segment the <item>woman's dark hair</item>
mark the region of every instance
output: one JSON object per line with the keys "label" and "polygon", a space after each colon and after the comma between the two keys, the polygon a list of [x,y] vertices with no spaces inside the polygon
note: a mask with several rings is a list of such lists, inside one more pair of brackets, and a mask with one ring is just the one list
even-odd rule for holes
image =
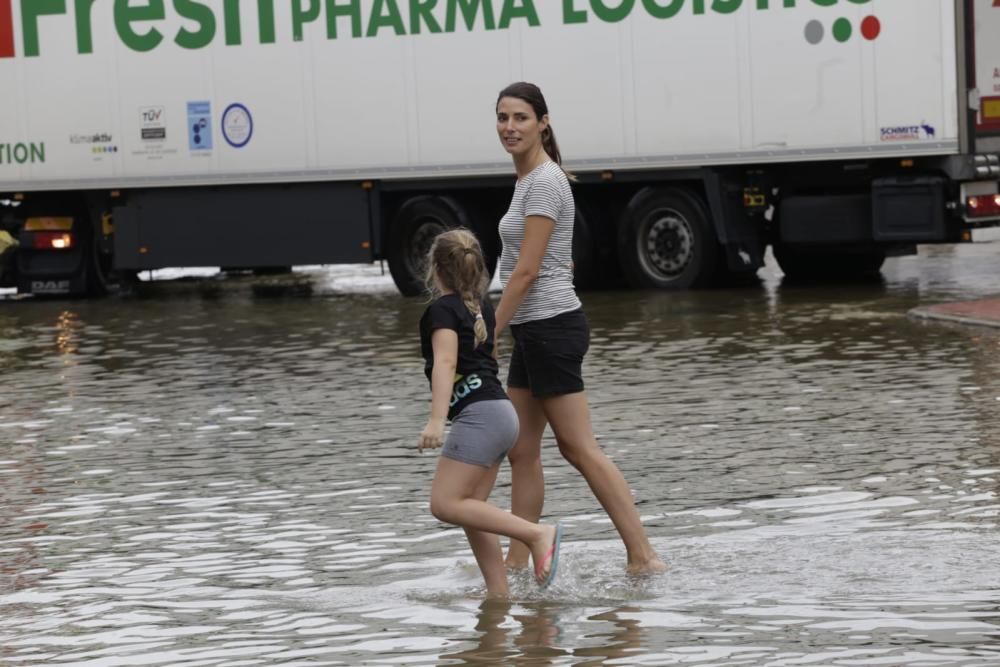
{"label": "woman's dark hair", "polygon": [[[506,97],[517,98],[531,105],[539,121],[548,114],[548,108],[540,88],[534,84],[526,82],[517,82],[509,85],[500,92],[497,99],[496,107],[498,111],[500,100]],[[542,143],[545,151],[553,162],[562,166],[561,154],[550,122],[542,133]]]}

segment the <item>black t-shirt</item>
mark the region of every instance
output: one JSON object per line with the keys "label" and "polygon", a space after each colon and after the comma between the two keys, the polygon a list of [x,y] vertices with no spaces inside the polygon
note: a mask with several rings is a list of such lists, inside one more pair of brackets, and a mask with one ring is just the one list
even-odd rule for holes
{"label": "black t-shirt", "polygon": [[449,294],[441,297],[429,305],[420,320],[421,349],[425,364],[425,373],[429,381],[432,375],[433,359],[432,334],[434,330],[445,328],[458,332],[458,355],[452,396],[449,405],[448,419],[453,419],[466,405],[479,400],[507,399],[506,394],[498,377],[498,363],[492,356],[494,345],[495,313],[489,300],[484,300],[481,307],[488,334],[485,342],[476,347],[474,329],[475,318],[466,307],[461,297],[456,294]]}

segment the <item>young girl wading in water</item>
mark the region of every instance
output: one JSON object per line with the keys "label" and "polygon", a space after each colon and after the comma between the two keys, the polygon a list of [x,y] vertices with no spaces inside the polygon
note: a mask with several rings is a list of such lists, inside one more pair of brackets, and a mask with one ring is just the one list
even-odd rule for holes
{"label": "young girl wading in water", "polygon": [[[485,295],[490,281],[480,245],[472,232],[461,229],[444,232],[436,238],[429,253],[428,285],[436,297],[420,320],[421,349],[432,393],[431,415],[419,439],[418,449],[443,447],[431,489],[431,511],[437,519],[463,527],[491,595],[508,594],[506,571],[498,533],[527,545],[535,568],[535,577],[541,587],[547,587],[556,575],[562,527],[529,522],[486,502],[495,482],[499,466],[518,437],[518,417],[497,376],[498,365],[493,355],[495,322],[494,310]],[[446,419],[452,424],[448,438],[443,441]]]}

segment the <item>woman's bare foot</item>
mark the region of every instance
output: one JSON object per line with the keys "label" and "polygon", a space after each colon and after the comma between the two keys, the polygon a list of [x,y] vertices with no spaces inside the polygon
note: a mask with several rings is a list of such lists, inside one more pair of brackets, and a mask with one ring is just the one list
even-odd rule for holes
{"label": "woman's bare foot", "polygon": [[529,562],[521,562],[519,561],[515,562],[509,561],[505,561],[505,567],[508,572],[512,573],[527,570],[529,566]]}
{"label": "woman's bare foot", "polygon": [[669,569],[669,566],[654,555],[642,560],[630,561],[627,565],[626,572],[631,575],[649,575],[662,573]]}
{"label": "woman's bare foot", "polygon": [[526,545],[520,542],[512,539],[508,548],[508,551],[504,562],[505,566],[508,571],[517,571],[529,569],[529,560],[531,553]]}

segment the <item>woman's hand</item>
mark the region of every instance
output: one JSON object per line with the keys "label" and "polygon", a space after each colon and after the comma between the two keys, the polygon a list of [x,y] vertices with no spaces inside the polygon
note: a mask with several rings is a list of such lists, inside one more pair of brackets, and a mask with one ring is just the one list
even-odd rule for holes
{"label": "woman's hand", "polygon": [[418,452],[422,452],[425,449],[436,449],[442,447],[445,423],[445,419],[433,418],[432,416],[428,421],[421,434],[418,443]]}

